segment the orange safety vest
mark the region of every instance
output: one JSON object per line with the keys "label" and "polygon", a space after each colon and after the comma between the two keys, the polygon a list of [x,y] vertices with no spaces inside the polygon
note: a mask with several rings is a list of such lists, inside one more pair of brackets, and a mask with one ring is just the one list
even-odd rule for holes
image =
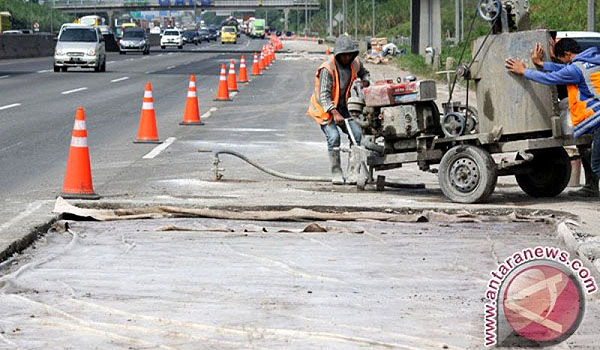
{"label": "orange safety vest", "polygon": [[[332,117],[330,113],[326,112],[320,103],[320,75],[322,68],[326,69],[333,76],[332,95],[332,100],[335,107],[338,106],[340,94],[339,87],[339,76],[334,55],[331,55],[329,59],[320,65],[315,76],[315,90],[311,96],[310,104],[308,109],[307,114],[313,117],[318,124],[323,125],[327,124]],[[358,72],[361,70],[361,64],[358,57],[351,63],[351,77],[344,93],[347,101],[352,84],[357,77]]]}
{"label": "orange safety vest", "polygon": [[573,64],[580,69],[584,77],[588,89],[592,95],[590,99],[582,100],[580,91],[577,85],[567,85],[569,108],[572,124],[574,128],[574,136],[577,137],[594,130],[600,123],[600,111],[595,111],[598,107],[600,103],[600,66],[596,65],[588,65],[582,62],[574,62]]}

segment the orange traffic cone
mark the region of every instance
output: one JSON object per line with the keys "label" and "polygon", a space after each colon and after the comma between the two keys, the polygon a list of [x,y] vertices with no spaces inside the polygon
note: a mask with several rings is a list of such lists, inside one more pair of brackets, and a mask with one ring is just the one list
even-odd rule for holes
{"label": "orange traffic cone", "polygon": [[235,68],[235,61],[232,59],[230,62],[230,66],[227,84],[228,84],[228,90],[229,92],[238,91],[237,84]]}
{"label": "orange traffic cone", "polygon": [[140,120],[137,139],[133,143],[161,143],[158,138],[157,126],[155,113],[153,105],[152,88],[150,82],[147,82],[145,89],[143,103]]}
{"label": "orange traffic cone", "polygon": [[261,75],[261,71],[259,65],[258,57],[256,51],[254,54],[254,59],[252,69],[252,75],[254,76]]}
{"label": "orange traffic cone", "polygon": [[67,162],[65,176],[61,196],[68,199],[99,199],[100,197],[93,191],[89,152],[87,141],[87,134],[83,107],[79,107],[76,113],[70,148]]}
{"label": "orange traffic cone", "polygon": [[259,63],[259,67],[261,72],[266,69],[265,59],[264,54],[264,49],[262,50],[261,51]]}
{"label": "orange traffic cone", "polygon": [[241,56],[240,69],[238,82],[241,83],[248,83],[249,81],[248,79],[246,65],[244,56]]}
{"label": "orange traffic cone", "polygon": [[330,55],[330,50],[328,46],[326,46],[325,54],[328,56]]}
{"label": "orange traffic cone", "polygon": [[220,73],[218,89],[217,96],[215,100],[216,101],[233,101],[229,98],[228,85],[226,73],[226,66],[227,65],[223,64],[222,65]]}
{"label": "orange traffic cone", "polygon": [[276,59],[275,54],[275,49],[272,45],[270,52],[271,52],[271,62],[275,62]]}
{"label": "orange traffic cone", "polygon": [[203,125],[200,119],[198,104],[197,91],[195,76],[191,74],[188,88],[184,116],[183,121],[178,124],[182,125]]}

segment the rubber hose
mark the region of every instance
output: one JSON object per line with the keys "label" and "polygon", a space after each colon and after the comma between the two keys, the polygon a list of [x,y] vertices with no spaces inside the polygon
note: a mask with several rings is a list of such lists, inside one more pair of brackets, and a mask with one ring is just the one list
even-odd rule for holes
{"label": "rubber hose", "polygon": [[330,182],[333,180],[331,178],[308,176],[303,176],[284,173],[270,169],[260,165],[256,162],[251,160],[242,154],[236,151],[223,149],[224,150],[217,150],[213,152],[213,156],[217,158],[221,154],[226,154],[237,157],[242,160],[246,162],[256,168],[264,172],[273,176],[289,180],[297,181],[310,182]]}

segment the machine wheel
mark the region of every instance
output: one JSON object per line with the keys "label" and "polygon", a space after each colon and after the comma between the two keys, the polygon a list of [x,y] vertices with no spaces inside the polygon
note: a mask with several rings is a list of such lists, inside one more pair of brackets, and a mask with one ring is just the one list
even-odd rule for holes
{"label": "machine wheel", "polygon": [[439,167],[439,181],[440,187],[445,196],[452,201],[460,203],[475,203],[484,201],[491,195],[495,188],[497,181],[497,168],[494,161],[488,152],[478,147],[467,145],[460,145],[454,147],[444,154]]}
{"label": "machine wheel", "polygon": [[361,163],[358,164],[359,168],[357,180],[357,189],[362,191],[363,190],[364,190],[368,181],[369,175],[369,173],[365,164],[361,162]]}
{"label": "machine wheel", "polygon": [[121,55],[125,55],[127,53],[124,51],[119,51],[120,56]]}
{"label": "machine wheel", "polygon": [[149,47],[148,49],[147,49],[143,51],[143,55],[149,55],[150,53]]}
{"label": "machine wheel", "polygon": [[161,48],[163,51],[166,47],[167,46],[161,46]]}
{"label": "machine wheel", "polygon": [[531,151],[534,157],[530,164],[529,172],[514,175],[519,186],[524,192],[533,197],[554,197],[560,194],[567,186],[571,175],[571,163],[568,155],[563,147],[534,150]]}
{"label": "machine wheel", "polygon": [[183,45],[179,46],[178,45],[178,49],[181,49],[179,50],[183,49]]}
{"label": "machine wheel", "polygon": [[54,65],[53,69],[54,67],[54,72],[59,72],[60,71],[60,67],[55,65]]}
{"label": "machine wheel", "polygon": [[62,72],[67,72],[68,68],[69,67],[64,66],[62,67],[61,68]]}

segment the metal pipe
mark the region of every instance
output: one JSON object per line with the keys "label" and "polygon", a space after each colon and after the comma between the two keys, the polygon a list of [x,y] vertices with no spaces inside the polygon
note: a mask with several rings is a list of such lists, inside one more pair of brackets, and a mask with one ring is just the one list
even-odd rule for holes
{"label": "metal pipe", "polygon": [[595,31],[596,23],[596,16],[595,12],[596,8],[596,0],[588,0],[587,9],[587,31],[593,32]]}
{"label": "metal pipe", "polygon": [[372,37],[375,37],[375,0],[372,0]]}
{"label": "metal pipe", "polygon": [[355,35],[355,39],[358,40],[358,33],[357,16],[358,7],[357,4],[357,0],[355,0],[355,4],[354,5],[355,9],[354,14],[354,19]]}
{"label": "metal pipe", "polygon": [[329,36],[332,37],[333,35],[333,0],[330,0],[329,3]]}

